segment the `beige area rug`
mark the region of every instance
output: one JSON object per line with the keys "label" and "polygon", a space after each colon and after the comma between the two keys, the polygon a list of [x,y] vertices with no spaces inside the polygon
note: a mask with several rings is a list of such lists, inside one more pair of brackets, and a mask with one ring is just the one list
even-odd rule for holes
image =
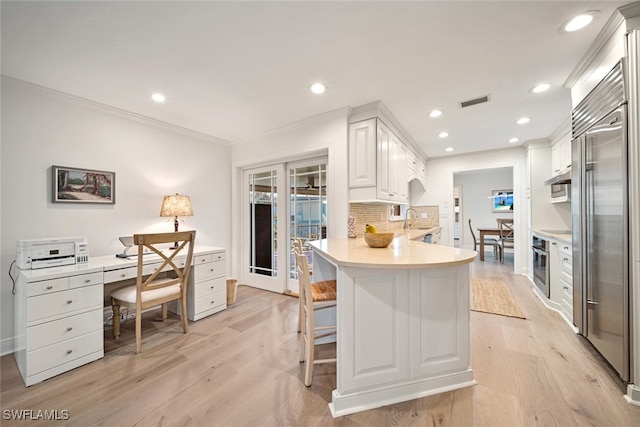
{"label": "beige area rug", "polygon": [[481,312],[525,319],[525,315],[517,304],[510,290],[503,280],[495,279],[484,279],[470,278],[471,286],[470,285],[471,300],[471,310]]}

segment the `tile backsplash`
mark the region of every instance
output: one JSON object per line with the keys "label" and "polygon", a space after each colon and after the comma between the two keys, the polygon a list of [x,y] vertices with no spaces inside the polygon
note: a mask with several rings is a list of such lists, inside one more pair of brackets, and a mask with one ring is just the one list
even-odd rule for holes
{"label": "tile backsplash", "polygon": [[[361,237],[364,232],[366,224],[370,224],[375,225],[380,232],[388,232],[402,230],[404,225],[404,221],[389,221],[389,213],[390,205],[386,204],[351,203],[349,211],[356,219],[356,235]],[[417,218],[411,213],[411,225],[414,227],[435,227],[439,226],[439,206],[410,206],[418,212]],[[421,213],[426,213],[427,218],[421,218]]]}

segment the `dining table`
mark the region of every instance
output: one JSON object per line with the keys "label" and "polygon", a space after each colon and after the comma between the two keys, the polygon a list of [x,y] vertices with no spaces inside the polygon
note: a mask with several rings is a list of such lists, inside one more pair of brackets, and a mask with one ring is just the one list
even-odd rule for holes
{"label": "dining table", "polygon": [[484,255],[485,251],[484,248],[485,244],[484,241],[486,236],[500,236],[500,222],[511,224],[513,224],[513,218],[499,218],[495,220],[498,223],[498,227],[486,227],[478,228],[480,245],[480,260],[484,262]]}
{"label": "dining table", "polygon": [[491,228],[487,228],[483,227],[484,228],[478,228],[479,235],[480,247],[479,254],[480,252],[480,260],[484,262],[485,246],[485,236],[500,236],[500,228],[496,227]]}

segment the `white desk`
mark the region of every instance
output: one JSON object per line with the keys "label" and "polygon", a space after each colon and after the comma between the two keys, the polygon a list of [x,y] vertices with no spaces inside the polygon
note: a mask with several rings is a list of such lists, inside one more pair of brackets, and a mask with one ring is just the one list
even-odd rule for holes
{"label": "white desk", "polygon": [[[128,283],[135,283],[137,271],[137,257],[125,259],[113,256],[91,257],[88,263],[31,270],[19,270],[16,287],[15,306],[15,332],[17,348],[14,354],[25,385],[29,386],[100,358],[104,357],[103,326],[103,307],[110,304],[109,296],[110,290]],[[193,264],[187,291],[187,317],[193,321],[226,309],[225,248],[195,246]],[[157,255],[144,255],[145,273],[151,274],[162,263]]]}

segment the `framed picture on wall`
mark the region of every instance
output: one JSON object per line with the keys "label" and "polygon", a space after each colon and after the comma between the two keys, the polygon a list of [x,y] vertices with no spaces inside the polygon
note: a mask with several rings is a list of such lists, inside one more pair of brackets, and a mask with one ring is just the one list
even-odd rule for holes
{"label": "framed picture on wall", "polygon": [[513,199],[513,190],[492,190],[491,200],[492,204],[492,212],[513,212],[514,208]]}
{"label": "framed picture on wall", "polygon": [[52,194],[52,202],[56,203],[107,204],[115,204],[115,173],[106,171],[59,166],[52,166],[52,181],[53,185]]}

